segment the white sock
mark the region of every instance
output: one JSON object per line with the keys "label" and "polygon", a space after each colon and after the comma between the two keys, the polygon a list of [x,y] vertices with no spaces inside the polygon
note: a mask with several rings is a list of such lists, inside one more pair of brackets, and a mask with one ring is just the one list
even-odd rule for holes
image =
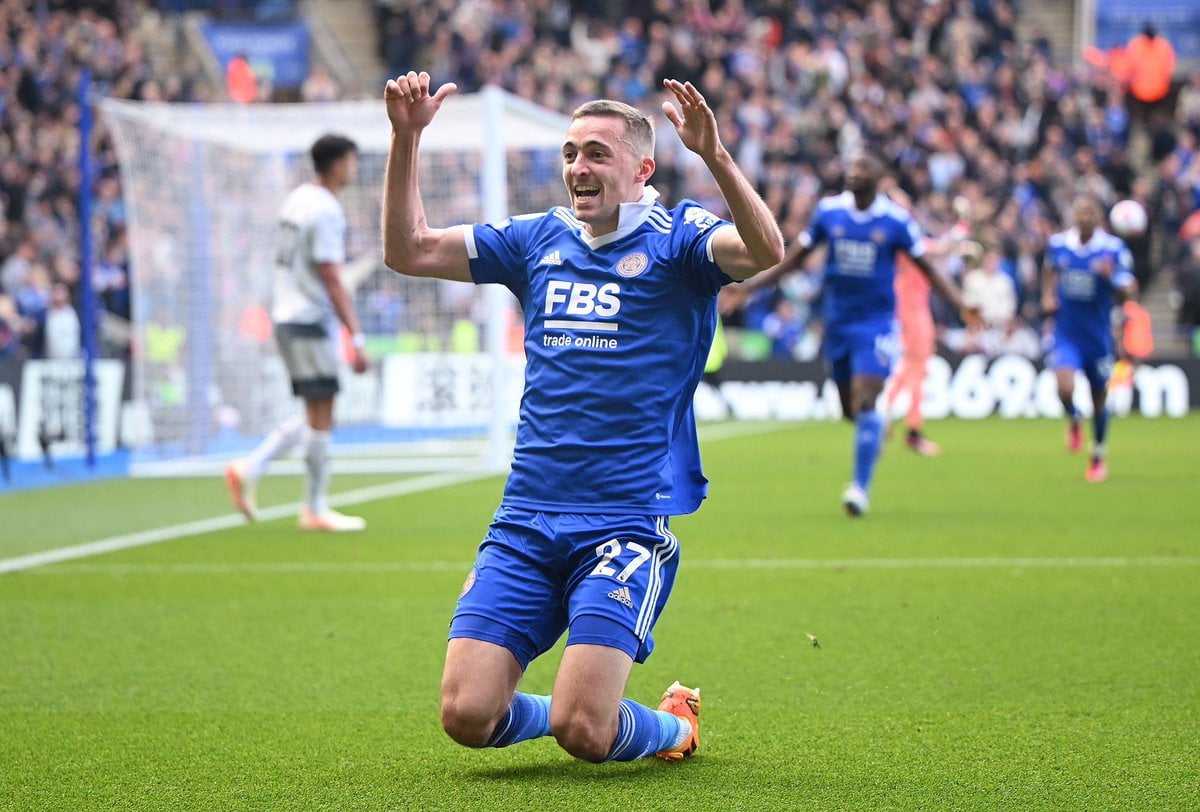
{"label": "white sock", "polygon": [[284,454],[303,440],[308,430],[306,417],[300,413],[282,423],[271,432],[250,454],[243,458],[246,469],[246,476],[252,480],[257,480],[264,472],[268,463],[272,460]]}
{"label": "white sock", "polygon": [[328,509],[327,493],[330,476],[330,452],[331,432],[313,430],[309,436],[305,458],[307,469],[306,483],[307,487],[307,504],[310,511],[315,514],[325,513]]}
{"label": "white sock", "polygon": [[676,749],[682,746],[692,734],[692,725],[688,720],[681,718],[675,717],[679,724],[679,731],[674,742],[669,749]]}

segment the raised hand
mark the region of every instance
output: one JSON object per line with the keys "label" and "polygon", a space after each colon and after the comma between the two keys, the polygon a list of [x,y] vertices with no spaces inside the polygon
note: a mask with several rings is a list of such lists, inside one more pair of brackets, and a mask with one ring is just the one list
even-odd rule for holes
{"label": "raised hand", "polygon": [[705,158],[714,157],[722,146],[715,116],[698,89],[690,82],[684,83],[671,79],[666,79],[663,83],[666,88],[671,91],[679,105],[678,109],[668,101],[662,104],[663,113],[674,126],[683,144],[691,151]]}
{"label": "raised hand", "polygon": [[428,126],[446,98],[458,90],[454,83],[443,84],[434,94],[430,93],[430,75],[422,70],[419,74],[413,71],[386,82],[384,97],[388,116],[394,132],[417,132]]}

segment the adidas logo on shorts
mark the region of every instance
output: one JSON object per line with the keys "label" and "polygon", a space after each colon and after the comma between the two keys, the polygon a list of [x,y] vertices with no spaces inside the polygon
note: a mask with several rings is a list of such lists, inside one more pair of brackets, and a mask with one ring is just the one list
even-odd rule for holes
{"label": "adidas logo on shorts", "polygon": [[629,588],[626,586],[622,586],[608,593],[608,597],[613,599],[632,609],[633,605]]}

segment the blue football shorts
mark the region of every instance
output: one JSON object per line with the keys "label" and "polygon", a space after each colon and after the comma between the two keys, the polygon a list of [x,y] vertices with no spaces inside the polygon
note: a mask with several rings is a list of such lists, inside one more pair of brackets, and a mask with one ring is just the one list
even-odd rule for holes
{"label": "blue football shorts", "polygon": [[623,650],[637,662],[644,662],[654,647],[651,631],[671,592],[679,560],[678,543],[663,516],[550,513],[500,506],[478,551],[476,561],[465,582],[450,627],[449,638],[470,638],[494,643],[511,650],[523,669],[568,631],[567,644],[595,644]]}
{"label": "blue football shorts", "polygon": [[1047,356],[1047,365],[1056,370],[1065,369],[1083,371],[1092,389],[1097,390],[1104,389],[1111,374],[1113,363],[1113,356],[1105,348],[1088,348],[1082,344],[1063,334],[1055,333],[1052,347]]}
{"label": "blue football shorts", "polygon": [[831,376],[838,385],[848,384],[853,376],[861,375],[887,378],[901,351],[901,343],[896,319],[890,319],[867,321],[851,325],[829,327],[825,339],[824,352],[831,368]]}

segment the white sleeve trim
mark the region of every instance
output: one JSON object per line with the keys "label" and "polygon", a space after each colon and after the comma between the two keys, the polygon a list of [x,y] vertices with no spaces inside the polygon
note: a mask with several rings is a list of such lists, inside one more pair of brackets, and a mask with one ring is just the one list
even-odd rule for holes
{"label": "white sleeve trim", "polygon": [[717,232],[725,228],[735,228],[734,223],[722,223],[711,229],[705,244],[706,256],[709,261],[715,263],[712,245],[712,241]]}
{"label": "white sleeve trim", "polygon": [[474,226],[467,224],[462,230],[464,237],[465,246],[470,260],[478,259],[478,252],[474,234]]}

